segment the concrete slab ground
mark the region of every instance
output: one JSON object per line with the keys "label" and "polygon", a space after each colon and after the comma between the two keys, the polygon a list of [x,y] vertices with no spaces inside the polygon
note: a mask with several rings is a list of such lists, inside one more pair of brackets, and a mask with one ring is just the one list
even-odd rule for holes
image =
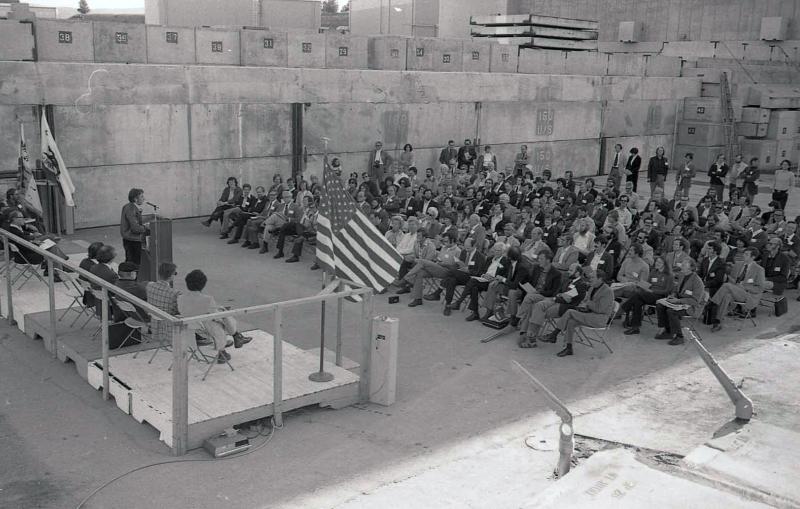
{"label": "concrete slab ground", "polygon": [[[485,345],[478,341],[491,331],[463,320],[464,314],[442,317],[440,304],[427,302],[419,309],[389,304],[384,296],[376,298],[376,313],[400,318],[397,403],[393,406],[361,405],[340,410],[308,409],[290,413],[268,445],[245,457],[219,462],[170,464],[146,469],[120,479],[98,493],[86,507],[162,507],[245,508],[291,505],[299,497],[337,487],[368,489],[416,475],[422,470],[445,464],[448,451],[479,458],[503,460],[505,454],[491,455],[492,445],[470,450],[471,440],[484,437],[517,447],[526,434],[548,429],[538,423],[553,417],[541,398],[530,392],[510,365],[513,358],[541,378],[569,404],[597,397],[596,402],[581,408],[598,412],[626,397],[624,382],[670,390],[669,379],[698,370],[696,354],[687,348],[669,347],[651,340],[648,327],[642,337],[624,339],[614,324],[614,355],[578,348],[573,359],[556,359],[556,346],[522,351],[510,336]],[[103,483],[136,467],[172,459],[153,428],[136,423],[82,380],[72,367],[51,358],[38,343],[4,324],[0,326],[0,474],[0,507],[71,508]],[[200,267],[209,275],[209,287],[220,304],[242,306],[310,295],[321,285],[320,273],[309,271],[310,254],[303,255],[303,264],[290,264],[224,243],[195,219],[175,222],[174,255],[179,270],[178,287],[183,288],[183,274]],[[790,313],[776,320],[760,313],[757,328],[745,323],[739,332],[733,324],[717,335],[704,334],[708,348],[723,361],[790,331],[796,322],[796,291],[790,291]],[[285,315],[287,339],[302,349],[318,347],[319,309],[298,309]],[[704,443],[733,412],[712,380],[707,391],[699,391],[695,407],[708,408],[707,433],[696,445]],[[346,306],[344,316],[344,357],[358,360],[358,306]],[[787,414],[785,422],[775,418],[771,423],[784,426],[791,421],[791,403],[776,398],[769,383],[754,385],[768,403],[756,406],[757,412]],[[117,227],[82,230],[75,237],[84,241],[102,240],[121,248]],[[532,480],[553,469],[553,460],[537,454],[521,473]],[[271,316],[254,315],[247,320],[259,329],[272,331]],[[798,213],[795,193],[789,199],[790,214]],[[193,451],[187,459],[208,459],[204,451]],[[693,200],[705,189],[695,185]],[[520,458],[513,449],[507,449],[509,458]],[[452,472],[466,473],[455,463]],[[790,384],[798,371],[786,375]],[[513,463],[501,472],[514,471]]]}

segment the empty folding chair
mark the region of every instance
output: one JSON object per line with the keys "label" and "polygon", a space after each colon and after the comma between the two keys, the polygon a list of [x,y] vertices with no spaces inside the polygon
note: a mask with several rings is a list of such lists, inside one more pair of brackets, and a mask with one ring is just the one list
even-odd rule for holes
{"label": "empty folding chair", "polygon": [[[20,289],[31,279],[35,277],[44,284],[47,284],[42,274],[39,273],[40,265],[30,263],[14,243],[10,243],[10,250],[12,254],[12,258],[13,266],[19,271],[16,276],[12,279],[12,285],[16,284],[17,280],[23,279],[22,283],[19,285],[18,289]],[[21,259],[23,261],[17,261]]]}
{"label": "empty folding chair", "polygon": [[72,299],[69,305],[64,311],[58,320],[62,321],[69,311],[74,308],[78,313],[74,320],[70,323],[70,327],[73,327],[77,321],[85,315],[89,317],[80,328],[84,328],[88,323],[91,318],[92,314],[83,303],[84,294],[84,290],[81,285],[77,274],[67,272],[61,269],[55,268],[55,273],[58,275],[65,287],[67,296]]}

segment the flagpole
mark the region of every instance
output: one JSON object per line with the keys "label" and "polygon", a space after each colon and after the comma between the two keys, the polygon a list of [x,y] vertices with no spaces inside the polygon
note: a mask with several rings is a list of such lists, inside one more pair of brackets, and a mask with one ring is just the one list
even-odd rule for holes
{"label": "flagpole", "polygon": [[[319,371],[311,373],[308,377],[309,380],[316,382],[329,382],[334,379],[334,375],[324,371],[325,341],[326,301],[322,301],[321,306],[320,337],[320,350]],[[324,142],[323,177],[323,185],[324,179],[325,165],[327,161],[327,156],[328,138],[322,138]],[[323,271],[322,284],[323,290],[328,283],[327,272]],[[335,277],[334,273],[331,277]]]}

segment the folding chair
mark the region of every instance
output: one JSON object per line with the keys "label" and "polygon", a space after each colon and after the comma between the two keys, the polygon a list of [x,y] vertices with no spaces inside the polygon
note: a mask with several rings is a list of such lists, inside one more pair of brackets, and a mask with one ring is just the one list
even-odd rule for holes
{"label": "folding chair", "polygon": [[748,303],[741,301],[735,301],[734,299],[733,304],[739,306],[742,310],[744,314],[735,314],[734,316],[742,320],[750,320],[754,327],[757,327],[757,324],[754,318],[754,313],[758,306],[750,308],[748,307]]}
{"label": "folding chair", "polygon": [[[227,335],[222,339],[223,343],[222,347],[217,346],[217,340],[211,332],[206,327],[204,323],[199,324],[201,325],[189,324],[189,330],[193,332],[188,348],[191,360],[193,358],[199,362],[204,362],[208,364],[201,381],[205,381],[208,375],[213,368],[219,358],[223,358],[225,362],[232,372],[235,369],[226,357],[220,357],[221,353],[219,353],[227,347]],[[196,342],[196,335],[206,338],[212,341],[214,348],[214,355],[207,355]],[[170,371],[172,367],[172,362],[168,369]]]}
{"label": "folding chair", "polygon": [[[150,339],[157,338],[158,340],[158,344],[147,364],[151,364],[160,350],[167,352],[171,352],[171,335],[170,324],[160,319],[151,316],[150,321],[150,326],[151,332]],[[133,355],[135,359],[139,352]]]}
{"label": "folding chair", "polygon": [[[95,306],[102,305],[102,292],[103,291],[91,288],[91,292],[95,299]],[[113,318],[113,307],[109,309],[109,320],[108,327],[111,327],[125,322],[123,321],[115,322]],[[100,322],[97,328],[92,335],[92,339],[94,339],[101,333],[102,329],[102,320],[101,315],[97,317]],[[109,304],[113,303],[113,297],[109,295]]]}
{"label": "folding chair", "polygon": [[[40,264],[33,264],[28,261],[15,244],[9,243],[10,249],[12,256],[13,267],[20,271],[18,273],[12,280],[12,287],[19,279],[24,278],[18,289],[21,289],[31,278],[35,277],[46,286],[47,284],[42,274],[39,273]],[[18,257],[25,261],[21,263],[14,259]],[[8,276],[11,277],[10,273]]]}
{"label": "folding chair", "polygon": [[131,303],[115,297],[111,297],[111,302],[122,312],[125,317],[122,322],[131,329],[118,348],[123,348],[128,341],[133,339],[134,333],[138,331],[140,336],[140,343],[149,342],[150,337],[148,329],[148,322],[142,317],[140,312]]}
{"label": "folding chair", "polygon": [[88,315],[88,319],[83,324],[80,328],[82,329],[91,321],[92,314],[83,303],[84,290],[79,282],[80,280],[77,274],[67,272],[61,269],[54,268],[55,272],[60,278],[66,289],[67,296],[73,298],[69,305],[58,319],[61,322],[71,309],[76,305],[78,314],[70,324],[71,329],[75,324],[84,314]]}
{"label": "folding chair", "polygon": [[612,312],[608,318],[605,326],[601,327],[591,327],[584,325],[576,326],[574,330],[576,338],[574,342],[593,348],[595,347],[592,343],[599,343],[603,345],[613,354],[613,351],[606,341],[610,327],[613,322],[613,318],[619,310],[620,305],[615,300]]}

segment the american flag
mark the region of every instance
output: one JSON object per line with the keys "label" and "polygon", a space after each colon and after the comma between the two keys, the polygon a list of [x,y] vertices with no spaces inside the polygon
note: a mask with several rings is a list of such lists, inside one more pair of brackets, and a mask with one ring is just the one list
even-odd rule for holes
{"label": "american flag", "polygon": [[317,222],[317,247],[316,252],[319,265],[329,274],[349,280],[380,292],[397,278],[402,257],[361,211],[357,209],[356,204],[332,169],[326,164],[323,174],[323,186]]}

